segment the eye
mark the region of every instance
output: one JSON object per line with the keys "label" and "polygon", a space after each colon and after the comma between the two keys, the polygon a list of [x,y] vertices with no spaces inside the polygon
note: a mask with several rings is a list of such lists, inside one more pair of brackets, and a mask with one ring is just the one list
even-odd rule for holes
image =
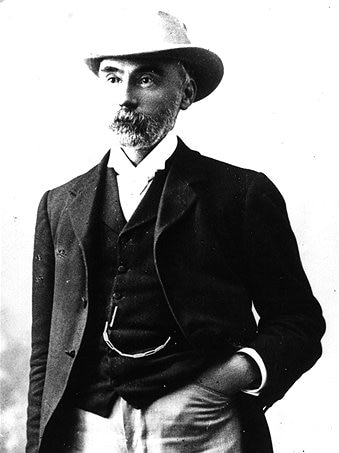
{"label": "eye", "polygon": [[148,86],[150,86],[155,83],[154,77],[150,75],[143,75],[143,76],[139,78],[138,83],[139,85],[147,87]]}
{"label": "eye", "polygon": [[121,79],[115,75],[109,75],[106,77],[106,81],[112,84],[115,84],[121,82]]}

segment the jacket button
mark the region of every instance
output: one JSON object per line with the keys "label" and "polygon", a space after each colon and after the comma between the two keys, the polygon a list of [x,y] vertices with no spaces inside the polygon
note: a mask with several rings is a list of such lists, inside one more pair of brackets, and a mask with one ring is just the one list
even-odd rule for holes
{"label": "jacket button", "polygon": [[82,303],[84,308],[86,308],[87,304],[87,300],[83,295],[81,298]]}
{"label": "jacket button", "polygon": [[113,298],[117,300],[121,299],[121,297],[122,297],[120,293],[116,292],[114,292],[112,296],[113,296]]}
{"label": "jacket button", "polygon": [[65,249],[57,249],[56,253],[57,257],[62,258],[66,257],[67,255],[67,251],[66,253]]}
{"label": "jacket button", "polygon": [[118,269],[118,273],[124,273],[128,270],[127,269],[124,265],[119,265],[117,271]]}
{"label": "jacket button", "polygon": [[75,350],[66,350],[65,353],[72,358],[76,357],[75,356]]}

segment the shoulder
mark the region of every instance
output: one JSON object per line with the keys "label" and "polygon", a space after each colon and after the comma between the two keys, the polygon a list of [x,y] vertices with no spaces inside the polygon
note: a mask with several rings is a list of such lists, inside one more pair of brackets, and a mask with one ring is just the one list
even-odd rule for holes
{"label": "shoulder", "polygon": [[225,161],[218,160],[200,153],[200,152],[192,150],[186,147],[187,152],[190,154],[192,163],[193,161],[210,185],[220,189],[224,188],[230,191],[241,192],[245,193],[255,191],[264,192],[277,191],[277,189],[271,180],[262,172],[256,170],[238,166]]}
{"label": "shoulder", "polygon": [[214,197],[216,203],[236,204],[238,208],[245,209],[249,205],[255,205],[258,203],[272,203],[276,206],[285,209],[285,202],[280,192],[273,182],[262,172],[251,169],[238,166],[206,156],[197,151],[192,150],[182,143],[182,150],[184,154],[184,159],[185,173],[193,172],[199,175],[205,182],[205,194],[203,195]]}
{"label": "shoulder", "polygon": [[210,179],[214,178],[218,180],[214,175],[220,175],[220,180],[224,180],[224,184],[227,184],[227,189],[232,191],[236,194],[242,194],[246,205],[258,202],[259,203],[268,202],[285,209],[285,202],[283,197],[279,190],[269,177],[262,172],[246,168],[239,167],[231,164],[222,162],[203,156],[204,165],[210,173]]}
{"label": "shoulder", "polygon": [[63,197],[67,196],[71,192],[76,192],[84,186],[95,177],[98,171],[99,164],[92,168],[86,172],[73,178],[70,180],[56,187],[49,190],[49,196],[50,200],[56,200]]}
{"label": "shoulder", "polygon": [[248,185],[259,174],[257,171],[237,166],[230,163],[212,158],[205,155],[196,150],[190,149],[179,137],[178,152],[178,156],[181,155],[182,157],[180,164],[187,168],[187,170],[198,171],[205,177],[210,178],[213,180],[218,179],[244,183],[247,181]]}
{"label": "shoulder", "polygon": [[73,178],[61,185],[47,191],[42,198],[39,205],[38,212],[42,211],[46,212],[49,218],[54,219],[59,217],[63,211],[72,201],[77,194],[81,193],[84,189],[90,185],[95,185],[99,179],[100,171],[107,163],[108,153],[107,153],[99,164],[96,165],[86,172]]}
{"label": "shoulder", "polygon": [[107,166],[108,161],[110,152],[108,151],[103,157],[101,161],[98,164],[91,168],[86,172],[75,177],[61,185],[54,188],[49,191],[51,198],[55,198],[62,197],[70,192],[74,192],[77,193],[83,189],[87,185],[96,180],[99,176],[100,171]]}
{"label": "shoulder", "polygon": [[235,183],[250,184],[257,176],[261,174],[260,172],[250,169],[234,165],[225,161],[221,161],[204,155],[199,153],[202,164],[208,176],[221,176],[222,178],[227,179]]}

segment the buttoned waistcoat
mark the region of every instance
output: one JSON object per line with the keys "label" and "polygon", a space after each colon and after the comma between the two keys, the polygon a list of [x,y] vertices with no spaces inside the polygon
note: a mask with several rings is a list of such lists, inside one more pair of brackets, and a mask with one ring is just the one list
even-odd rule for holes
{"label": "buttoned waistcoat", "polygon": [[[154,260],[158,278],[170,310],[179,328],[191,346],[206,355],[214,354],[216,358],[227,357],[243,346],[250,346],[260,354],[267,368],[268,380],[259,400],[262,406],[269,406],[282,397],[288,389],[321,355],[320,339],[324,331],[324,322],[319,304],[314,297],[302,267],[295,238],[290,226],[284,201],[278,190],[265,175],[211,159],[189,149],[180,140],[164,185],[158,210],[153,246]],[[33,265],[33,312],[31,365],[28,414],[28,452],[37,452],[47,424],[62,399],[68,384],[72,368],[81,344],[88,314],[89,251],[95,230],[93,226],[96,215],[96,199],[108,159],[107,154],[101,163],[86,173],[44,195],[38,208]],[[252,313],[252,302],[261,318],[258,327]]]}

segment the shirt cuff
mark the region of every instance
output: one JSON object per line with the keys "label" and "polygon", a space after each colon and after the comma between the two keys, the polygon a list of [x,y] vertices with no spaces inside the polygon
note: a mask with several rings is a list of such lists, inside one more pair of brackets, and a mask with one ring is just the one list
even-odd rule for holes
{"label": "shirt cuff", "polygon": [[259,368],[261,375],[261,382],[259,387],[255,389],[252,389],[242,390],[243,393],[245,393],[249,394],[253,396],[259,396],[262,389],[265,385],[267,380],[267,370],[265,365],[260,355],[252,348],[246,347],[236,351],[239,353],[247,354],[248,355],[255,361]]}

